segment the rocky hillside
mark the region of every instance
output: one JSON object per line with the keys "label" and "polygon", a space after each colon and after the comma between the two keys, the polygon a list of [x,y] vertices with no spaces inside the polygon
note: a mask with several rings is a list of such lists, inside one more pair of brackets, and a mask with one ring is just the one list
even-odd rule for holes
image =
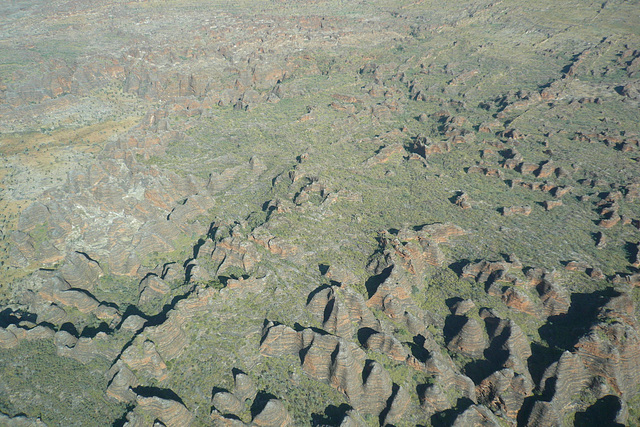
{"label": "rocky hillside", "polygon": [[44,1],[0,4],[0,424],[12,426],[241,426],[576,426],[640,424],[640,63],[638,3],[631,1],[526,3],[518,0],[315,2],[191,0],[106,1]]}

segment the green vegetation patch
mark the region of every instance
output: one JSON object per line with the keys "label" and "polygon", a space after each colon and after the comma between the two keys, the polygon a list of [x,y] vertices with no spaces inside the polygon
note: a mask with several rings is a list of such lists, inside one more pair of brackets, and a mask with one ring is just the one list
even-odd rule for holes
{"label": "green vegetation patch", "polygon": [[72,359],[57,356],[54,344],[46,339],[34,341],[22,341],[18,347],[8,350],[0,350],[0,411],[10,415],[25,414],[30,417],[39,417],[48,425],[73,426],[104,425],[112,422],[119,418],[125,410],[124,406],[108,399],[104,392],[107,386],[107,380],[103,374],[109,367],[104,361],[96,360],[90,364],[84,365]]}

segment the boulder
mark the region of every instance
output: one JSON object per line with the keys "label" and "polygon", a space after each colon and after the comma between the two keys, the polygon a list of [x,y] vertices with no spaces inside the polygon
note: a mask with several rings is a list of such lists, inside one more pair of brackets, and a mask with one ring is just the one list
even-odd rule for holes
{"label": "boulder", "polygon": [[257,391],[256,386],[254,382],[248,375],[241,371],[237,371],[234,376],[234,387],[233,394],[242,402],[248,400],[252,400],[256,397]]}
{"label": "boulder", "polygon": [[17,338],[14,333],[4,328],[0,327],[0,348],[6,349],[10,349],[16,347],[19,343]]}
{"label": "boulder", "polygon": [[213,395],[212,400],[212,404],[215,409],[224,414],[240,414],[244,409],[244,403],[240,400],[233,394],[229,392],[225,391],[219,391]]}

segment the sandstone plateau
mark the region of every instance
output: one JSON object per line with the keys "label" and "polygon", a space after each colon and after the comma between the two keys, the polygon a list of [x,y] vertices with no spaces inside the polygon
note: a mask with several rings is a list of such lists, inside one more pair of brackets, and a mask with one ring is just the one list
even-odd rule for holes
{"label": "sandstone plateau", "polygon": [[637,1],[578,2],[468,1],[257,1],[187,0],[161,1],[17,0],[0,4],[0,426],[264,426],[639,426],[640,418],[640,40]]}

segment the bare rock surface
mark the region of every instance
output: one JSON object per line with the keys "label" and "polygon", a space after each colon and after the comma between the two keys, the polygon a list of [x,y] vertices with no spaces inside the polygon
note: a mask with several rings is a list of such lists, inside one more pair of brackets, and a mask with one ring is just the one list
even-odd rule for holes
{"label": "bare rock surface", "polygon": [[239,426],[334,425],[565,425],[626,425],[638,419],[637,396],[640,391],[638,317],[640,199],[638,118],[640,55],[635,29],[640,26],[633,2],[606,2],[567,7],[545,0],[524,12],[519,1],[427,4],[423,2],[288,2],[278,5],[207,1],[129,2],[74,0],[63,2],[4,2],[0,7],[0,402],[0,424],[19,425]]}

